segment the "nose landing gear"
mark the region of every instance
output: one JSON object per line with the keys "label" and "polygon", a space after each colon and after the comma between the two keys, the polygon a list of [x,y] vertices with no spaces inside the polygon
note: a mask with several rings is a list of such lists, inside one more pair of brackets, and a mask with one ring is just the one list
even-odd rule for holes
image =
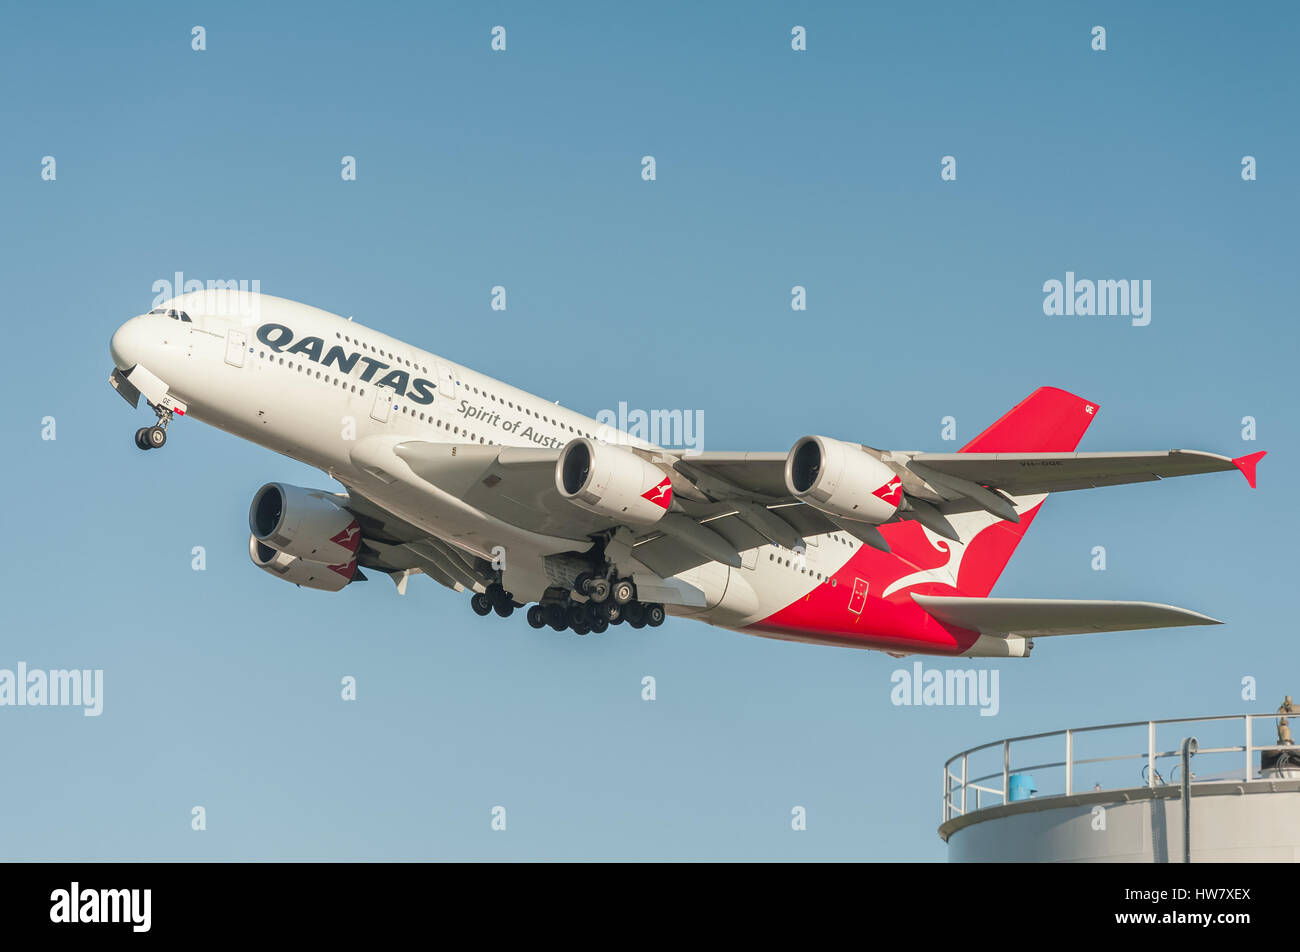
{"label": "nose landing gear", "polygon": [[155,411],[158,417],[158,423],[151,427],[140,428],[135,432],[135,445],[142,450],[159,449],[165,445],[167,437],[166,431],[173,414],[171,410],[158,406],[154,406]]}
{"label": "nose landing gear", "polygon": [[166,432],[160,425],[137,430],[135,437],[135,442],[138,448],[144,450],[162,448],[166,442]]}

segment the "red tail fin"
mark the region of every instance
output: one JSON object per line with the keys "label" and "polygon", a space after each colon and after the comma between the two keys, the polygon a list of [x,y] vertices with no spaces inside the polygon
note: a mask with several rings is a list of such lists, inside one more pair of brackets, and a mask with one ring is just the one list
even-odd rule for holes
{"label": "red tail fin", "polygon": [[1057,388],[1043,387],[1038,389],[962,448],[961,452],[984,453],[1028,452],[1071,452],[1075,450],[1084,433],[1093,420],[1097,405]]}
{"label": "red tail fin", "polygon": [[[1073,452],[1096,414],[1097,405],[1060,389],[1044,387],[1038,389],[963,447],[961,452],[982,453],[1046,452]],[[983,597],[988,595],[1041,506],[1022,513],[1020,523],[999,522],[979,532],[969,543],[961,565],[957,588],[964,594]]]}

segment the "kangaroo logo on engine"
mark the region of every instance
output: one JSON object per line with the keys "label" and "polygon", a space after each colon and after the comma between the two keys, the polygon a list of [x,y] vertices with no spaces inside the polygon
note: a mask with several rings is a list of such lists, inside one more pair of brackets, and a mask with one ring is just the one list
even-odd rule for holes
{"label": "kangaroo logo on engine", "polygon": [[666,510],[670,507],[672,499],[672,485],[669,477],[665,476],[660,483],[643,493],[642,497]]}
{"label": "kangaroo logo on engine", "polygon": [[872,494],[887,503],[896,507],[900,504],[902,495],[902,485],[900,476],[894,476],[891,480],[877,489]]}

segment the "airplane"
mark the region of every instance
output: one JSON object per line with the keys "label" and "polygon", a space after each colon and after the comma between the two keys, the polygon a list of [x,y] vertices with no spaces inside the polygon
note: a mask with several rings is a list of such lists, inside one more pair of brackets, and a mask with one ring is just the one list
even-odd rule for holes
{"label": "airplane", "polygon": [[158,422],[135,433],[140,449],[161,449],[174,416],[189,416],[323,471],[343,492],[267,482],[251,498],[249,554],[256,567],[300,587],[335,593],[375,572],[388,574],[403,595],[410,577],[421,574],[469,597],[476,614],[506,617],[522,607],[531,627],[600,634],[614,624],[657,627],[671,614],[766,638],[912,654],[993,658],[1029,657],[1035,637],[1221,623],[1198,612],[1152,602],[989,597],[995,583],[1049,494],[1236,469],[1254,489],[1261,451],[1236,459],[1202,451],[1075,452],[1098,405],[1058,388],[1040,387],[955,453],[888,450],[822,435],[804,436],[787,452],[696,452],[663,448],[333,313],[271,295],[220,288],[184,293],[128,320],[111,336],[112,386],[135,408],[143,396]]}

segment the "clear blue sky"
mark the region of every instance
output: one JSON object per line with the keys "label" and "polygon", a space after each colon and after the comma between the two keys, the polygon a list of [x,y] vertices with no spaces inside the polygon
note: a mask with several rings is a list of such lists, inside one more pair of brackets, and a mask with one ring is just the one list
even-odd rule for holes
{"label": "clear blue sky", "polygon": [[[8,537],[1,665],[104,668],[105,712],[1,708],[0,857],[21,859],[676,858],[943,859],[937,827],[940,765],[953,751],[1002,736],[1107,721],[1269,709],[1300,688],[1294,602],[1297,303],[1297,14],[1293,4],[929,4],[915,10],[851,4],[462,5],[8,5],[0,19],[0,218],[7,311],[3,428]],[[1001,712],[892,706],[888,656],[755,639],[685,621],[585,638],[472,615],[467,600],[420,578],[401,599],[383,576],[334,596],[295,590],[256,570],[247,559],[247,502],[266,479],[330,486],[325,476],[193,421],[177,421],[164,452],[141,454],[130,437],[144,423],[107,387],[109,335],[178,270],[195,279],[259,279],[263,290],[347,315],[590,414],[619,405],[703,410],[707,449],[783,450],[808,431],[894,448],[944,450],[939,420],[953,414],[963,441],[1040,384],[1064,386],[1102,406],[1082,449],[1270,450],[1253,494],[1234,473],[1052,498],[994,594],[1153,599],[1226,618],[1223,628],[1043,640],[1031,660],[1001,662]],[[1065,275],[1152,280],[1152,322],[1043,316],[1041,285]],[[808,288],[808,312],[790,311],[792,285]],[[958,181],[940,182],[941,156],[957,157]],[[507,52],[488,50],[493,25],[507,26]],[[1258,678],[1260,702],[1240,700],[1242,677]],[[791,806],[807,807],[808,831],[790,831]],[[359,700],[339,700],[342,676],[358,678]],[[1241,181],[1242,155],[1258,158],[1258,182]],[[340,180],[341,156],[357,157],[358,181]],[[489,310],[495,284],[508,287],[508,311]],[[789,49],[794,24],[808,28],[808,51]],[[191,806],[207,808],[208,830],[190,831]],[[1093,25],[1107,27],[1107,52],[1089,49]],[[488,828],[495,805],[508,808],[506,833]],[[657,678],[658,701],[640,700],[642,676]],[[656,156],[658,181],[640,180],[644,154]],[[1108,571],[1089,568],[1094,545],[1108,549]],[[193,25],[207,28],[207,51],[190,50]],[[1240,438],[1245,415],[1258,419],[1258,442]],[[207,571],[191,571],[192,547],[206,547]],[[40,439],[44,416],[57,418],[57,440]],[[45,155],[57,159],[56,181],[40,178]]]}

